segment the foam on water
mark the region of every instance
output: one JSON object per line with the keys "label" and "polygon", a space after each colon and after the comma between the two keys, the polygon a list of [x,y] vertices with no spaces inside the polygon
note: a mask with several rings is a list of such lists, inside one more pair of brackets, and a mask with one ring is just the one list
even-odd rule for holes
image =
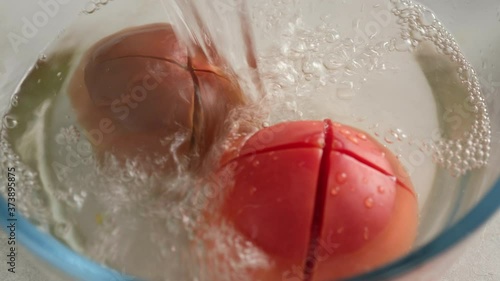
{"label": "foam on water", "polygon": [[[461,52],[452,35],[445,29],[432,12],[423,6],[409,1],[393,0],[387,8],[394,16],[394,26],[389,23],[380,30],[371,31],[368,23],[365,29],[359,29],[359,20],[355,20],[353,30],[362,32],[366,39],[361,38],[354,31],[350,34],[340,34],[335,28],[331,18],[327,16],[321,18],[322,23],[313,29],[305,25],[300,17],[288,25],[281,37],[281,45],[260,58],[261,72],[274,105],[271,119],[274,123],[283,120],[323,118],[325,114],[334,115],[343,110],[335,105],[346,100],[354,100],[368,80],[377,80],[376,75],[390,75],[398,70],[398,64],[405,64],[405,60],[413,61],[417,58],[424,68],[430,64],[444,64],[441,68],[428,70],[427,75],[441,75],[441,79],[453,80],[447,82],[449,87],[463,93],[443,93],[438,89],[432,88],[438,102],[446,102],[459,107],[464,111],[458,125],[445,124],[424,138],[412,137],[399,128],[387,128],[381,133],[378,122],[367,126],[371,132],[389,145],[400,142],[416,146],[431,154],[435,162],[449,170],[456,176],[462,175],[471,170],[483,167],[487,162],[491,137],[489,117],[476,73]],[[367,119],[361,112],[356,112],[349,121],[355,123],[361,123]],[[451,113],[459,114],[445,104],[445,111],[440,119],[452,119]],[[332,106],[330,111],[321,108],[312,99],[328,103]],[[395,52],[408,54],[394,60]],[[380,4],[372,4],[374,9],[380,9]],[[371,1],[382,4],[385,1]],[[421,96],[426,94],[424,87]]]}
{"label": "foam on water", "polygon": [[400,18],[399,22],[403,28],[402,39],[410,41],[413,48],[417,48],[424,41],[431,41],[440,53],[456,64],[456,69],[460,82],[467,91],[467,95],[463,101],[462,107],[472,115],[472,125],[454,138],[445,138],[435,141],[431,147],[435,154],[434,159],[440,164],[451,170],[456,175],[461,175],[473,169],[480,168],[487,164],[490,149],[491,133],[490,122],[484,98],[481,92],[481,86],[475,71],[461,52],[452,35],[445,29],[432,12],[422,5],[416,4],[411,1],[392,1],[396,4],[393,13]]}
{"label": "foam on water", "polygon": [[114,0],[93,0],[88,2],[87,2],[84,7],[83,12],[85,14],[91,14],[97,11],[103,6],[104,6],[110,2]]}

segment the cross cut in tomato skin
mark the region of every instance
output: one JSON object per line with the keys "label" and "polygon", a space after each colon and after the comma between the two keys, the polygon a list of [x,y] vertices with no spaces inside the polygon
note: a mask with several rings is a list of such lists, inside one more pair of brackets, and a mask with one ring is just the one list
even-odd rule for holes
{"label": "cross cut in tomato skin", "polygon": [[143,164],[152,165],[154,158],[163,157],[170,163],[166,169],[175,170],[179,162],[172,159],[190,159],[188,164],[195,172],[216,141],[224,137],[226,131],[225,122],[231,110],[247,102],[233,74],[224,72],[218,65],[212,65],[199,49],[189,54],[187,46],[176,37],[173,27],[168,24],[151,24],[123,30],[99,41],[87,51],[76,70],[69,86],[69,94],[79,122],[86,131],[99,135],[93,143],[98,158],[102,158],[105,153],[110,152],[120,159],[136,159]]}
{"label": "cross cut in tomato skin", "polygon": [[[229,188],[220,212],[237,230],[274,260],[272,269],[255,270],[254,280],[281,280],[328,281],[360,274],[397,258],[409,251],[415,238],[418,224],[418,213],[416,196],[406,174],[402,174],[403,169],[391,153],[367,134],[351,127],[325,120],[324,122],[312,121],[288,122],[261,130],[244,143],[238,156],[225,166],[234,168],[234,184]],[[302,268],[301,273],[297,274],[297,267]]]}

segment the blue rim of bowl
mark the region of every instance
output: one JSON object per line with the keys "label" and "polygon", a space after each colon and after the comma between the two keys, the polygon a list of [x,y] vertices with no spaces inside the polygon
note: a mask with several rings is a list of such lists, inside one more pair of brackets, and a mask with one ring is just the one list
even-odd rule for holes
{"label": "blue rim of bowl", "polygon": [[89,281],[140,281],[138,279],[121,274],[116,271],[99,264],[85,257],[70,249],[62,243],[50,235],[39,229],[20,214],[15,215],[14,220],[10,220],[8,210],[8,205],[4,197],[0,195],[0,218],[2,222],[2,229],[10,236],[10,231],[7,224],[16,223],[16,234],[15,232],[16,243],[18,242],[28,250],[42,260],[50,264],[64,274],[76,280]]}
{"label": "blue rim of bowl", "polygon": [[[434,240],[399,260],[366,274],[348,279],[350,281],[357,281],[384,280],[393,278],[407,272],[447,251],[453,246],[461,242],[488,220],[500,207],[500,178],[488,193],[473,207],[471,211],[456,223],[448,228],[439,235]],[[37,256],[57,269],[71,277],[79,280],[106,281],[140,281],[134,277],[127,276],[97,263],[75,252],[48,234],[40,230],[21,215],[16,214],[16,240]],[[7,203],[4,197],[0,197],[0,219],[4,222],[8,221]],[[2,228],[6,233],[10,233],[6,224],[2,223]]]}

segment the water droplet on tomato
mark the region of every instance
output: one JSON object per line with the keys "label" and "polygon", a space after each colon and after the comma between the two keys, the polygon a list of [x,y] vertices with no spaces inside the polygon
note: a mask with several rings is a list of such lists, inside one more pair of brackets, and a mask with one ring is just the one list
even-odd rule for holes
{"label": "water droplet on tomato", "polygon": [[360,139],[364,141],[366,141],[367,140],[367,136],[366,135],[362,133],[358,133],[356,136]]}
{"label": "water droplet on tomato", "polygon": [[371,197],[369,197],[365,199],[364,203],[367,208],[370,209],[373,207],[374,203],[373,198]]}
{"label": "water droplet on tomato", "polygon": [[364,228],[364,232],[363,236],[365,240],[368,240],[369,238],[369,231],[368,227],[366,227]]}
{"label": "water droplet on tomato", "polygon": [[343,134],[346,135],[350,135],[351,133],[351,131],[345,128],[343,128],[339,131]]}
{"label": "water droplet on tomato", "polygon": [[250,190],[250,194],[253,195],[257,190],[257,188],[256,187],[252,187]]}
{"label": "water droplet on tomato", "polygon": [[326,144],[324,139],[318,139],[317,144],[316,142],[317,146],[322,147],[324,147]]}
{"label": "water droplet on tomato", "polygon": [[383,186],[378,186],[377,189],[379,193],[384,194],[385,192],[385,187]]}
{"label": "water droplet on tomato", "polygon": [[256,167],[258,167],[260,164],[261,163],[257,160],[253,162],[253,166]]}
{"label": "water droplet on tomato", "polygon": [[354,143],[357,144],[359,143],[359,139],[356,137],[351,135],[351,136],[348,137],[349,140]]}
{"label": "water droplet on tomato", "polygon": [[343,148],[343,146],[342,142],[341,142],[338,140],[333,140],[333,146],[334,150],[336,148],[340,149],[338,148]]}
{"label": "water droplet on tomato", "polygon": [[336,177],[336,179],[337,183],[342,184],[346,182],[347,180],[347,174],[345,173],[338,173]]}
{"label": "water droplet on tomato", "polygon": [[339,186],[335,186],[331,191],[331,195],[335,196],[340,192],[340,188]]}

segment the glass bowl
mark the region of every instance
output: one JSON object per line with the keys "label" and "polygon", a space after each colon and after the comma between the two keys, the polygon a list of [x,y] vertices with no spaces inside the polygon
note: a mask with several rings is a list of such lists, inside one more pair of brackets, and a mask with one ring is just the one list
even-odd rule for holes
{"label": "glass bowl", "polygon": [[[498,2],[491,0],[486,0],[479,3],[467,1],[449,0],[438,1],[422,0],[418,2],[433,10],[443,25],[452,33],[465,56],[476,71],[487,106],[491,122],[491,155],[487,166],[459,178],[445,176],[441,181],[433,179],[431,183],[434,187],[431,191],[417,190],[423,201],[432,203],[422,204],[420,233],[415,248],[407,255],[398,260],[351,280],[433,280],[442,275],[467,245],[472,236],[500,208],[500,182],[495,182],[500,174],[496,167],[500,164],[500,98],[495,98],[500,90],[500,60],[499,51],[500,37],[496,30],[500,23]],[[125,26],[131,26],[163,20],[161,12],[154,14],[146,6],[158,1],[128,1],[120,7],[118,2],[106,1],[82,2],[62,0],[48,0],[31,3],[12,2],[0,4],[0,15],[4,20],[0,26],[0,33],[4,39],[0,46],[0,112],[2,116],[8,112],[19,84],[36,61],[41,59],[41,52],[55,40],[66,38],[69,44],[78,45],[81,40],[78,36],[68,36],[68,28],[73,32],[74,21],[78,22],[79,34],[86,34],[87,45],[83,44],[79,48],[84,49],[92,42]],[[47,280],[136,280],[131,277],[102,265],[78,253],[18,214],[16,239],[20,242],[22,252],[47,275]],[[317,19],[320,11],[329,9],[328,3],[322,10],[316,5],[304,3],[308,16],[304,22],[312,22]],[[0,219],[5,222],[9,217],[8,206],[5,189],[0,200]],[[429,172],[423,165],[410,162],[414,169],[414,178],[427,177]],[[255,29],[257,46],[268,44],[260,30]],[[219,8],[230,10],[236,8],[227,1],[220,0]],[[429,73],[433,74],[432,65],[440,61],[425,61],[421,68],[430,67]],[[99,26],[112,16],[125,15],[104,26]],[[378,22],[363,17],[361,21],[369,31],[369,24]],[[292,1],[277,1],[276,8],[280,5],[292,5]],[[136,16],[145,11],[152,13],[150,17]],[[337,117],[348,123],[355,122],[344,116]],[[8,178],[2,175],[1,182],[7,186]],[[3,118],[4,125],[8,126],[12,120]],[[455,186],[448,188],[441,186],[450,182]],[[416,179],[417,186],[427,181]],[[411,148],[406,155],[413,155]],[[369,131],[369,125],[362,125]],[[233,59],[230,54],[229,61]]]}

